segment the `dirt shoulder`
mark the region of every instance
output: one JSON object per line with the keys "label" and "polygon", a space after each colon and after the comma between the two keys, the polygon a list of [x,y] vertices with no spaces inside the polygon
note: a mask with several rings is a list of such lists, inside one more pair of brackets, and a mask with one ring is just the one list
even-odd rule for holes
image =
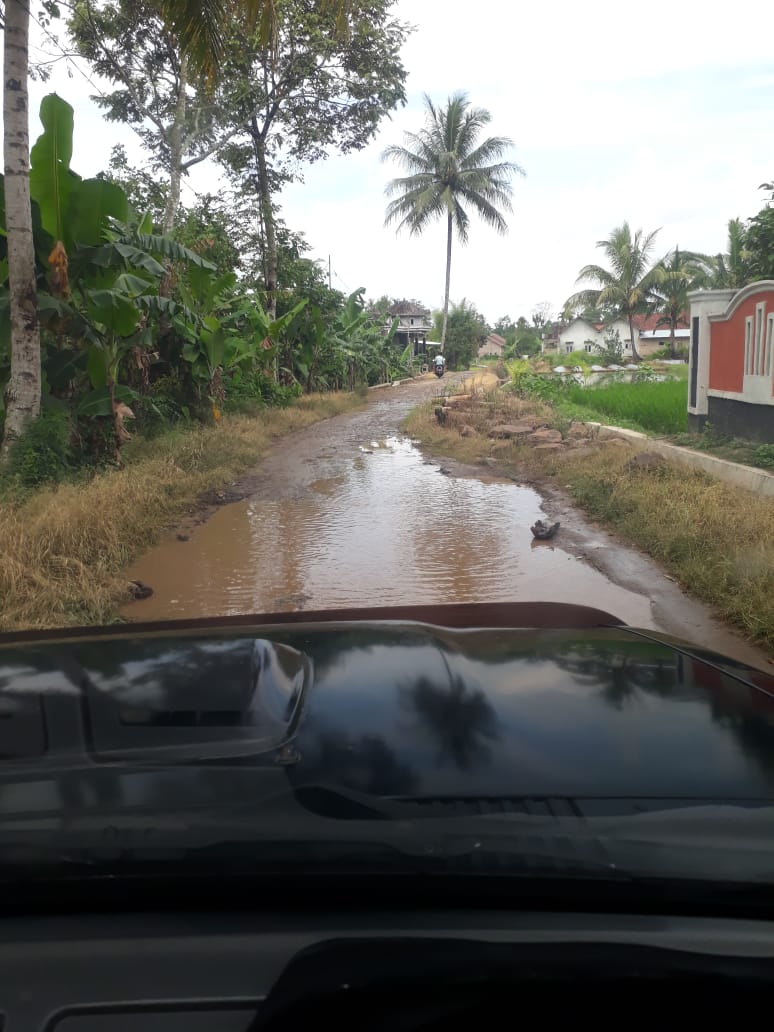
{"label": "dirt shoulder", "polygon": [[429,454],[460,462],[467,471],[486,471],[536,488],[545,500],[544,508],[552,520],[561,520],[562,546],[598,568],[615,582],[647,594],[659,623],[673,634],[708,644],[719,651],[763,666],[774,649],[774,503],[740,491],[704,475],[673,466],[658,457],[642,459],[623,440],[599,440],[584,428],[561,421],[548,405],[520,399],[503,391],[467,391],[467,399],[435,399],[412,412],[403,426]]}
{"label": "dirt shoulder", "polygon": [[305,396],[285,409],[267,409],[254,416],[226,416],[218,426],[180,428],[152,439],[132,441],[125,449],[126,468],[104,470],[88,480],[43,488],[21,500],[0,503],[0,630],[102,624],[116,620],[119,605],[131,596],[122,570],[166,532],[186,520],[202,521],[217,507],[250,494],[256,465],[275,440],[324,419],[362,407],[368,402],[364,393]]}

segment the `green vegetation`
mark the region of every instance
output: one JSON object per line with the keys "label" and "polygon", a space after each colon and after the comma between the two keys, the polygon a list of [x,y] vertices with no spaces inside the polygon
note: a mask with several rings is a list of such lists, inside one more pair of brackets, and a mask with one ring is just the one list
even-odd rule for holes
{"label": "green vegetation", "polygon": [[[267,378],[280,388],[308,391],[369,383],[406,369],[393,347],[388,323],[364,317],[363,288],[349,298],[359,311],[353,321],[347,298],[327,285],[321,269],[304,255],[309,245],[282,222],[278,200],[283,185],[303,175],[303,164],[323,159],[334,149],[349,153],[366,147],[384,117],[405,100],[405,70],[399,53],[410,28],[393,16],[394,0],[286,0],[280,5],[257,0],[231,5],[131,0],[96,5],[77,1],[67,9],[67,31],[72,45],[111,86],[98,99],[108,118],[133,127],[147,152],[147,167],[130,169],[124,149],[115,151],[110,170],[84,181],[70,168],[73,151],[73,110],[57,96],[46,97],[41,109],[44,132],[32,150],[28,176],[26,9],[12,11],[12,31],[6,34],[6,108],[6,151],[21,155],[3,184],[0,218],[0,302],[9,323],[0,341],[0,392],[8,402],[1,416],[3,458],[51,398],[69,403],[73,436],[102,446],[103,458],[120,462],[129,420],[143,432],[173,411],[189,421],[218,419],[234,395],[244,401],[252,383],[260,387],[258,399],[265,404]],[[218,197],[203,197],[188,211],[181,204],[181,185],[188,169],[210,158],[225,170]],[[153,388],[157,380],[165,380],[165,405],[154,405]],[[61,16],[56,4],[45,4],[48,18]],[[113,422],[112,440],[98,420]],[[52,385],[47,365],[52,360],[57,383]]]}
{"label": "green vegetation", "polygon": [[565,302],[565,310],[579,312],[590,307],[601,309],[609,319],[622,318],[628,320],[633,359],[638,362],[633,323],[634,315],[648,310],[655,298],[654,288],[662,277],[659,266],[650,266],[650,256],[658,230],[645,235],[640,228],[633,233],[627,221],[613,230],[608,239],[598,242],[596,246],[604,252],[609,268],[594,264],[583,267],[578,274],[578,282],[586,281],[597,285],[577,292]]}
{"label": "green vegetation", "polygon": [[[234,262],[221,234],[188,219],[185,228],[186,245],[168,234],[156,232],[151,213],[139,214],[118,184],[100,178],[83,180],[69,166],[74,134],[73,108],[54,94],[41,103],[42,133],[32,150],[31,183],[42,388],[43,415],[20,428],[8,425],[9,472],[21,486],[61,479],[83,467],[122,462],[122,449],[135,432],[148,436],[172,425],[219,421],[225,411],[257,411],[305,392],[356,387],[407,374],[408,367],[392,342],[393,327],[382,316],[367,309],[361,288],[346,298],[325,286],[321,271],[286,247],[283,266],[303,288],[284,291],[279,314],[274,318],[229,267]],[[0,338],[0,387],[8,380],[11,365],[7,330]],[[0,261],[0,313],[8,313],[10,298],[7,262]],[[4,229],[4,211],[0,208],[0,234]],[[0,400],[0,423],[6,413]]]}
{"label": "green vegetation", "polygon": [[696,450],[705,451],[720,458],[733,462],[757,467],[774,472],[774,444],[762,444],[742,439],[730,437],[718,431],[708,422],[702,433],[684,433],[676,435],[671,439],[673,443]]}
{"label": "green vegetation", "polygon": [[[449,369],[465,369],[469,368],[478,351],[479,345],[487,338],[488,328],[486,321],[473,305],[464,298],[459,302],[452,303],[447,317],[446,342],[444,350]],[[430,342],[440,342],[443,334],[443,313],[436,310],[433,314],[433,329],[429,335]]]}
{"label": "green vegetation", "polygon": [[[630,382],[624,382],[611,373],[600,385],[584,386],[569,376],[535,373],[529,362],[510,362],[507,367],[511,378],[510,390],[519,397],[547,402],[553,406],[558,417],[564,420],[588,420],[604,422],[644,432],[663,435],[680,433],[685,430],[687,421],[685,370],[679,370],[676,378],[659,381],[652,367],[641,363]],[[568,354],[565,358],[569,367],[573,356]],[[584,375],[588,375],[588,363],[583,367]]]}
{"label": "green vegetation", "polygon": [[585,388],[575,384],[570,385],[563,397],[569,404],[580,406],[595,413],[605,421],[614,422],[624,420],[630,425],[641,427],[644,431],[659,434],[673,434],[684,430],[687,422],[686,383],[679,381],[666,380],[661,382],[617,383],[595,388]]}

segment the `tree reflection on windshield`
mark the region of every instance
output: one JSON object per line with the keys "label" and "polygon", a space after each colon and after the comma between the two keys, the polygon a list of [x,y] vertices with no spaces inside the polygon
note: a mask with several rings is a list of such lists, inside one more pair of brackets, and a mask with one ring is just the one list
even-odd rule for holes
{"label": "tree reflection on windshield", "polygon": [[[313,743],[305,744],[303,750],[303,763],[297,774],[305,781],[330,781],[331,772],[335,772],[335,780],[352,789],[375,795],[410,795],[418,782],[416,774],[408,765],[399,761],[394,753],[380,736],[365,734],[354,740],[343,734],[323,730],[315,739]],[[291,767],[288,772],[292,780],[297,780],[296,773]]]}
{"label": "tree reflection on windshield", "polygon": [[481,690],[470,690],[459,675],[452,677],[449,687],[441,687],[424,676],[401,690],[401,703],[411,708],[439,747],[439,762],[450,762],[463,771],[489,762],[490,750],[487,741],[497,741],[500,736],[499,722],[495,711]]}

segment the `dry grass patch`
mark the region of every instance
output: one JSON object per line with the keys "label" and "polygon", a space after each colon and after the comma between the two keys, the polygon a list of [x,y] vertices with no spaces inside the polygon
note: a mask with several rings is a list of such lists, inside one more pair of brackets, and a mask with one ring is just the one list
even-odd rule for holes
{"label": "dry grass patch", "polygon": [[101,472],[87,482],[41,489],[18,503],[6,501],[0,507],[0,630],[106,623],[116,619],[116,607],[126,599],[126,583],[120,572],[179,518],[192,509],[206,491],[222,487],[254,466],[273,439],[363,404],[363,395],[339,394],[304,397],[287,409],[269,409],[257,416],[226,417],[220,425],[173,431],[148,441],[136,440],[125,448],[126,469]]}

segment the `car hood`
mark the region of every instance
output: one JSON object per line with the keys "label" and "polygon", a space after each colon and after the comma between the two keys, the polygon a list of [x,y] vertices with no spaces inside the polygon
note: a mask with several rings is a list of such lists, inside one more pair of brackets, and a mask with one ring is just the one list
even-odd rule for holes
{"label": "car hood", "polygon": [[[36,774],[50,765],[92,770],[97,785],[102,770],[144,769],[133,792],[173,807],[184,782],[168,777],[170,769],[206,763],[214,768],[206,784],[210,796],[250,792],[250,778],[270,767],[295,789],[310,785],[417,802],[449,813],[449,808],[600,815],[682,805],[686,801],[761,801],[774,799],[774,683],[771,678],[679,643],[620,626],[573,628],[447,628],[414,621],[339,621],[165,630],[140,635],[134,630],[4,643],[0,651],[0,773],[18,785],[23,770]],[[0,795],[0,815],[17,799],[7,787]]]}

